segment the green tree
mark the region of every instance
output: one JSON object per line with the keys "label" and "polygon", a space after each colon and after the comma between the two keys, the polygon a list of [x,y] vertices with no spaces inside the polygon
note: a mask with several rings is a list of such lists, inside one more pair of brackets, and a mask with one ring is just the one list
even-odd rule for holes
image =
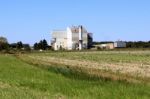
{"label": "green tree", "polygon": [[34,50],[38,50],[39,49],[38,44],[39,43],[35,43],[34,46]]}
{"label": "green tree", "polygon": [[43,41],[41,39],[38,45],[39,49],[43,49]]}
{"label": "green tree", "polygon": [[31,51],[30,45],[28,44],[23,44],[23,47],[25,51]]}
{"label": "green tree", "polygon": [[0,37],[0,50],[6,50],[10,47],[9,46],[7,39],[4,37]]}
{"label": "green tree", "polygon": [[17,49],[19,49],[23,48],[23,44],[20,40],[18,43],[17,41]]}
{"label": "green tree", "polygon": [[7,39],[4,37],[0,37],[0,43],[8,43]]}
{"label": "green tree", "polygon": [[42,43],[43,45],[43,50],[46,50],[48,46],[48,44],[46,40],[44,39]]}
{"label": "green tree", "polygon": [[40,42],[39,43],[35,43],[34,46],[35,51],[36,50],[43,49],[41,50],[46,50],[48,48],[48,44],[46,40],[44,39],[45,40],[40,40]]}

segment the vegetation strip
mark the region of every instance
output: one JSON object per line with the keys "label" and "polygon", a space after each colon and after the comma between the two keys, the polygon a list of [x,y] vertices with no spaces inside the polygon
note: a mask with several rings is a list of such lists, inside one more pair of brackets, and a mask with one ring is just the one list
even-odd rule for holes
{"label": "vegetation strip", "polygon": [[[150,86],[143,83],[126,83],[123,81],[114,81],[107,79],[99,79],[95,78],[95,81],[92,76],[90,80],[89,77],[85,75],[77,75],[75,71],[73,75],[72,72],[67,71],[68,69],[66,65],[66,68],[55,68],[51,67],[49,68],[50,64],[49,62],[49,65],[43,65],[38,64],[32,65],[25,62],[21,61],[17,58],[11,55],[6,54],[8,55],[2,54],[4,55],[0,55],[0,87],[1,85],[0,92],[0,98],[3,99],[12,99],[12,97],[15,99],[46,99],[92,99],[93,97],[96,99],[109,99],[111,96],[111,99],[117,99],[115,98],[124,99],[149,99],[150,95],[149,90],[150,90]],[[27,57],[21,57],[27,59],[34,63],[34,61]],[[35,59],[35,61],[42,62],[40,61]],[[53,67],[58,66],[56,65],[52,65]],[[38,66],[42,68],[38,68],[35,66]],[[62,75],[63,72],[66,75]],[[44,68],[43,66],[47,69],[41,69]]]}
{"label": "vegetation strip", "polygon": [[[141,77],[137,75],[135,76],[133,76],[134,72],[133,75],[131,72],[130,74],[127,72],[123,73],[118,71],[114,71],[114,70],[108,67],[108,65],[101,66],[101,64],[92,63],[88,62],[89,61],[84,62],[73,60],[64,59],[60,58],[51,57],[35,56],[37,57],[30,55],[20,55],[19,58],[31,64],[38,65],[42,65],[44,66],[42,67],[47,66],[47,68],[51,68],[49,67],[54,66],[53,68],[59,68],[64,69],[65,67],[65,69],[73,72],[77,72],[83,74],[83,73],[88,75],[92,77],[102,78],[105,79],[117,80],[121,81],[119,80],[130,82],[144,82],[149,83],[149,78],[147,77]],[[118,70],[119,66],[118,64],[118,68],[117,67],[116,65],[116,70],[117,68]],[[110,65],[112,66],[113,69],[115,66]]]}

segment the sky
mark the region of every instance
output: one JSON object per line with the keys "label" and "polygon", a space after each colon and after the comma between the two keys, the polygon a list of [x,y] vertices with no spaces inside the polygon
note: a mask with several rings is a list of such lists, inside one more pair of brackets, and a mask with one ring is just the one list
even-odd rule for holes
{"label": "sky", "polygon": [[131,41],[150,41],[150,0],[0,0],[0,36],[6,37],[10,43],[21,41],[24,43],[35,44],[33,43],[38,42],[42,39],[46,39],[49,43],[51,39],[51,31],[55,29],[66,29],[67,26],[78,25],[83,25],[88,31],[93,33],[94,41],[114,41],[118,40]]}

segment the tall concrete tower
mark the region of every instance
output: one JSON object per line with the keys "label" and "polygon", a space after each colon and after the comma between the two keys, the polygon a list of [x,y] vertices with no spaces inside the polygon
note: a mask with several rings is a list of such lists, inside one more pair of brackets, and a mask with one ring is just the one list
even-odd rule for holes
{"label": "tall concrete tower", "polygon": [[79,50],[82,50],[83,43],[82,45],[83,41],[83,35],[82,30],[82,26],[79,26]]}

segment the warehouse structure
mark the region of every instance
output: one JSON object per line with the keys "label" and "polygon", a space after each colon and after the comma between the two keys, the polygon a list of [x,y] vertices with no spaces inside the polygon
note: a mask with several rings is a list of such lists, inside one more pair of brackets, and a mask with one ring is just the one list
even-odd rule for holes
{"label": "warehouse structure", "polygon": [[119,41],[121,40],[114,42],[114,47],[117,48],[126,48],[126,42],[124,41]]}
{"label": "warehouse structure", "polygon": [[51,44],[54,50],[59,50],[63,49],[68,50],[80,50],[90,48],[88,47],[92,46],[92,44],[93,38],[92,33],[88,33],[86,29],[82,26],[74,26],[70,27],[66,27],[68,28],[65,30],[53,30],[52,33],[52,39]]}
{"label": "warehouse structure", "polygon": [[100,43],[98,47],[101,49],[109,49],[122,48],[126,48],[126,42],[124,41],[117,41],[115,42],[106,42],[101,44]]}
{"label": "warehouse structure", "polygon": [[114,49],[114,43],[106,43],[104,44],[100,44],[99,48],[100,47],[102,49]]}

